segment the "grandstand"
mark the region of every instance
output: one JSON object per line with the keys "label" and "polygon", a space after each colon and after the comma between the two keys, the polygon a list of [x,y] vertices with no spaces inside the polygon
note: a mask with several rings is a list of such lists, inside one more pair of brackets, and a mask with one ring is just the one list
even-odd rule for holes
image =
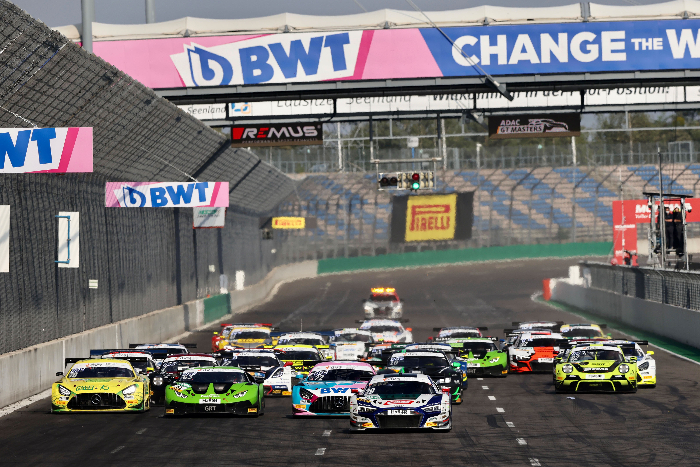
{"label": "grandstand", "polygon": [[[474,216],[473,239],[467,242],[446,242],[446,247],[612,240],[612,201],[620,199],[620,186],[626,199],[640,199],[643,191],[659,191],[658,167],[650,165],[618,165],[587,167],[542,167],[446,171],[437,173],[437,193],[474,191]],[[298,183],[296,192],[288,197],[278,210],[278,215],[300,215],[318,218],[318,227],[310,231],[285,234],[304,238],[312,257],[353,256],[366,249],[362,254],[380,254],[389,250],[389,227],[391,216],[391,194],[385,191],[377,191],[374,173],[333,173],[308,175]],[[664,166],[663,180],[665,192],[695,196],[700,182],[700,164]],[[433,243],[416,248],[437,248]]]}

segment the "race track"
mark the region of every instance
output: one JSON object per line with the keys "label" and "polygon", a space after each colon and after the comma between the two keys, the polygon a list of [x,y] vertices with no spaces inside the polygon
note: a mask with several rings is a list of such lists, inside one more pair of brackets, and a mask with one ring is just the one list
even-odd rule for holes
{"label": "race track", "polygon": [[[554,394],[551,375],[509,375],[506,379],[470,378],[464,404],[454,407],[454,429],[448,433],[350,433],[348,419],[291,419],[291,398],[267,399],[266,414],[258,419],[208,418],[163,419],[161,406],[145,414],[80,414],[50,415],[48,398],[0,419],[0,464],[30,466],[134,466],[183,466],[208,465],[303,466],[322,465],[345,466],[393,465],[410,466],[605,466],[700,465],[700,400],[697,396],[700,366],[655,348],[659,383],[655,389],[642,389],[631,395],[592,394],[567,396]],[[405,302],[405,316],[417,342],[427,339],[434,327],[465,324],[490,327],[486,334],[501,336],[512,321],[544,319],[580,322],[581,318],[531,301],[531,294],[541,289],[542,278],[565,276],[572,260],[530,260],[382,272],[369,272],[321,277],[285,284],[271,301],[234,319],[238,322],[257,321],[274,323],[287,330],[312,330],[356,326],[353,322],[361,317],[361,299],[367,297],[370,286],[393,285]],[[200,351],[210,352],[211,331],[194,333],[187,341],[197,343]]]}

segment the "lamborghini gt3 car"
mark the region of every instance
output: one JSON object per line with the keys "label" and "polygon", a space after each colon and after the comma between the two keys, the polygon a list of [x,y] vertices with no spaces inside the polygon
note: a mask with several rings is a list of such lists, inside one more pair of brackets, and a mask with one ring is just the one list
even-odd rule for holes
{"label": "lamborghini gt3 car", "polygon": [[315,366],[304,380],[293,388],[292,400],[294,416],[306,416],[319,415],[326,416],[349,415],[350,411],[350,397],[352,389],[360,389],[365,387],[367,383],[375,374],[373,367],[367,363],[361,362],[322,362]]}
{"label": "lamborghini gt3 car", "polygon": [[258,384],[248,373],[236,367],[219,367],[202,367],[189,369],[183,372],[178,382],[167,386],[165,393],[165,416],[171,416],[193,414],[226,414],[252,416],[256,417],[264,413],[264,398],[262,384]]}
{"label": "lamborghini gt3 car", "polygon": [[382,287],[372,288],[369,299],[362,299],[365,319],[385,318],[390,319],[398,319],[402,318],[403,312],[403,301],[397,296],[395,288]]}
{"label": "lamborghini gt3 car", "polygon": [[468,375],[480,377],[485,376],[494,376],[505,377],[508,373],[508,359],[507,352],[497,348],[493,340],[489,338],[478,338],[461,338],[448,340],[447,343],[457,352],[459,357],[467,362],[467,371]]}
{"label": "lamborghini gt3 car", "polygon": [[637,392],[637,356],[632,356],[626,359],[622,349],[624,347],[634,348],[633,344],[623,344],[619,346],[608,344],[583,344],[572,347],[556,365],[554,373],[555,392]]}
{"label": "lamborghini gt3 car", "polygon": [[439,389],[427,374],[386,374],[374,376],[364,390],[353,389],[350,401],[351,430],[413,428],[427,428],[448,431],[452,428],[452,410],[449,389]]}
{"label": "lamborghini gt3 car", "polygon": [[63,376],[60,380],[52,385],[51,408],[52,413],[71,412],[143,412],[150,409],[150,393],[148,377],[135,370],[130,361],[115,359],[88,359],[66,358],[66,366],[73,363],[67,373],[57,372],[56,376]]}

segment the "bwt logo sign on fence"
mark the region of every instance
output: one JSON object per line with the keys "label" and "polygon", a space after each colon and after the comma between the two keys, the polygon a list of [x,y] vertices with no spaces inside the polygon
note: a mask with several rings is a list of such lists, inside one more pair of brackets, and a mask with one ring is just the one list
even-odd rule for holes
{"label": "bwt logo sign on fence", "polygon": [[184,52],[170,56],[181,78],[187,87],[310,81],[321,81],[352,77],[354,72],[363,31],[326,34],[316,33],[292,33],[259,37],[207,48],[194,43],[184,46]]}
{"label": "bwt logo sign on fence", "polygon": [[113,207],[228,207],[229,203],[228,182],[203,182],[181,183],[139,182],[111,182],[106,184],[106,207]]}
{"label": "bwt logo sign on fence", "polygon": [[92,128],[76,128],[69,128],[0,129],[0,173],[75,172],[93,172]]}

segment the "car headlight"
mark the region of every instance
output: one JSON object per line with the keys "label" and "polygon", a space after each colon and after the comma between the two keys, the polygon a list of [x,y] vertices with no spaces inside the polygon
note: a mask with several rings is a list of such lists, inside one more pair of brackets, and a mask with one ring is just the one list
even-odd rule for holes
{"label": "car headlight", "polygon": [[494,358],[493,358],[488,361],[491,363],[496,363],[501,359],[498,357]]}
{"label": "car headlight", "polygon": [[562,371],[567,374],[574,372],[573,371],[573,366],[569,364],[565,364],[564,366],[563,364]]}
{"label": "car headlight", "polygon": [[240,398],[246,395],[248,391],[246,390],[241,392],[240,392],[232,396],[235,398]]}
{"label": "car headlight", "polygon": [[618,368],[619,372],[625,374],[623,373],[627,373],[629,371],[629,367],[628,365],[623,363],[624,364],[620,364]]}
{"label": "car headlight", "polygon": [[310,401],[314,396],[314,394],[310,391],[304,388],[301,388],[299,393],[302,400]]}
{"label": "car headlight", "polygon": [[443,379],[439,379],[439,383],[449,383],[450,381],[450,379],[448,378],[441,378]]}
{"label": "car headlight", "polygon": [[649,362],[644,362],[638,365],[638,369],[641,371],[644,371],[648,369],[649,367]]}
{"label": "car headlight", "polygon": [[69,396],[71,393],[71,391],[63,386],[62,385],[58,385],[58,389],[59,393],[63,396]]}
{"label": "car headlight", "polygon": [[163,378],[160,376],[155,376],[152,380],[154,386],[162,386],[164,382]]}
{"label": "car headlight", "polygon": [[427,406],[422,409],[426,412],[440,412],[441,410],[441,405],[435,405],[431,406]]}
{"label": "car headlight", "polygon": [[137,388],[137,385],[130,385],[122,391],[122,394],[127,396],[132,395],[134,394]]}

